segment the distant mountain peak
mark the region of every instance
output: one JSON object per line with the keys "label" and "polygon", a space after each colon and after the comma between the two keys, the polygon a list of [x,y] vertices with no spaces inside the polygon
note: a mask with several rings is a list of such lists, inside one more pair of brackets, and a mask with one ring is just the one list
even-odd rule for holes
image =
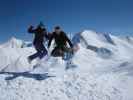
{"label": "distant mountain peak", "polygon": [[110,34],[108,33],[104,33],[98,32],[91,30],[85,30],[80,33],[80,34],[84,36],[84,38],[87,38],[87,40],[89,43],[93,43],[91,42],[96,43],[93,45],[98,44],[98,46],[100,42],[106,42],[114,45],[115,44]]}
{"label": "distant mountain peak", "polygon": [[17,38],[13,36],[13,37],[10,38],[10,41],[16,41],[20,39],[17,39]]}
{"label": "distant mountain peak", "polygon": [[2,45],[3,47],[14,48],[21,48],[23,44],[23,40],[18,39],[15,37],[11,37],[7,42]]}
{"label": "distant mountain peak", "polygon": [[96,34],[97,33],[93,30],[85,30],[80,33],[92,33]]}

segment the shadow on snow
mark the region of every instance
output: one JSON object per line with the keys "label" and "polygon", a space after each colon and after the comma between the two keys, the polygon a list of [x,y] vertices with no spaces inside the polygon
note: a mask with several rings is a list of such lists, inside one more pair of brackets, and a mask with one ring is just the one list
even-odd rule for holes
{"label": "shadow on snow", "polygon": [[41,74],[26,72],[0,72],[0,74],[2,74],[9,75],[4,79],[7,80],[11,80],[15,79],[19,77],[31,78],[36,80],[40,80],[38,81],[43,80],[50,78],[51,77],[56,77],[54,76],[48,75],[48,73]]}

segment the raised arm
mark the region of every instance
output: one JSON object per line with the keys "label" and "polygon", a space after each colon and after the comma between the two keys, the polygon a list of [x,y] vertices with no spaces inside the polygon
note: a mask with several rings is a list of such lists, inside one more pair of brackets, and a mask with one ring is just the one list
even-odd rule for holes
{"label": "raised arm", "polygon": [[32,28],[34,27],[32,26],[31,25],[28,29],[28,33],[35,33],[36,30]]}

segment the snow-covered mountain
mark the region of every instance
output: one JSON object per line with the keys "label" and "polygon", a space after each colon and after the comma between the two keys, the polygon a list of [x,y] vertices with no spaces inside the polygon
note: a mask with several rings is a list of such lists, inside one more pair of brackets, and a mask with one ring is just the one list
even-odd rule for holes
{"label": "snow-covered mountain", "polygon": [[127,36],[121,38],[128,42],[132,44],[133,44],[133,37]]}
{"label": "snow-covered mountain", "polygon": [[24,41],[17,39],[14,37],[13,36],[10,40],[0,46],[4,47],[2,48],[22,48],[22,47],[24,43]]}
{"label": "snow-covered mountain", "polygon": [[[99,33],[89,30],[87,30],[82,32],[74,35],[80,35],[80,45],[79,43],[80,48],[78,52],[76,52],[73,58],[73,63],[78,67],[71,69],[65,70],[66,66],[66,62],[59,58],[55,58],[51,57],[46,60],[46,57],[40,61],[37,59],[30,64],[27,62],[27,57],[35,52],[36,52],[32,46],[28,46],[27,42],[13,38],[4,44],[0,45],[0,80],[1,78],[0,85],[0,100],[82,100],[133,100],[133,85],[132,87],[133,81],[133,53],[132,55],[133,47],[133,37],[123,38],[125,39],[109,34]],[[33,66],[37,64],[38,63],[37,67],[33,69]]]}

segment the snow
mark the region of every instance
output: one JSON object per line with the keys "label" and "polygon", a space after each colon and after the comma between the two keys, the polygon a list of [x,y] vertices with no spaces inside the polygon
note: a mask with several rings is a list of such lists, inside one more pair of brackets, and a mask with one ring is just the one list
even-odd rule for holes
{"label": "snow", "polygon": [[2,47],[4,48],[8,47],[9,48],[21,48],[23,44],[23,41],[15,38],[16,37],[12,37],[9,41],[3,44]]}
{"label": "snow", "polygon": [[[59,58],[50,57],[48,56],[42,59],[41,61],[37,59],[32,62],[32,64],[28,64],[27,57],[36,52],[33,47],[26,45],[22,46],[27,42],[13,38],[4,44],[0,45],[0,85],[0,100],[82,100],[133,100],[133,85],[132,87],[133,81],[133,55],[132,53],[133,49],[132,42],[130,42],[125,39],[115,36],[108,34],[99,33],[90,30],[86,30],[79,34],[84,37],[88,44],[94,46],[98,48],[105,48],[111,51],[111,55],[108,57],[103,57],[107,52],[99,54],[101,52],[96,52],[86,48],[81,41],[79,45],[80,47],[79,51],[75,55],[73,59],[73,63],[77,65],[77,68],[65,70],[66,62]],[[36,68],[32,67],[37,64]],[[133,40],[131,36],[130,40]]]}

